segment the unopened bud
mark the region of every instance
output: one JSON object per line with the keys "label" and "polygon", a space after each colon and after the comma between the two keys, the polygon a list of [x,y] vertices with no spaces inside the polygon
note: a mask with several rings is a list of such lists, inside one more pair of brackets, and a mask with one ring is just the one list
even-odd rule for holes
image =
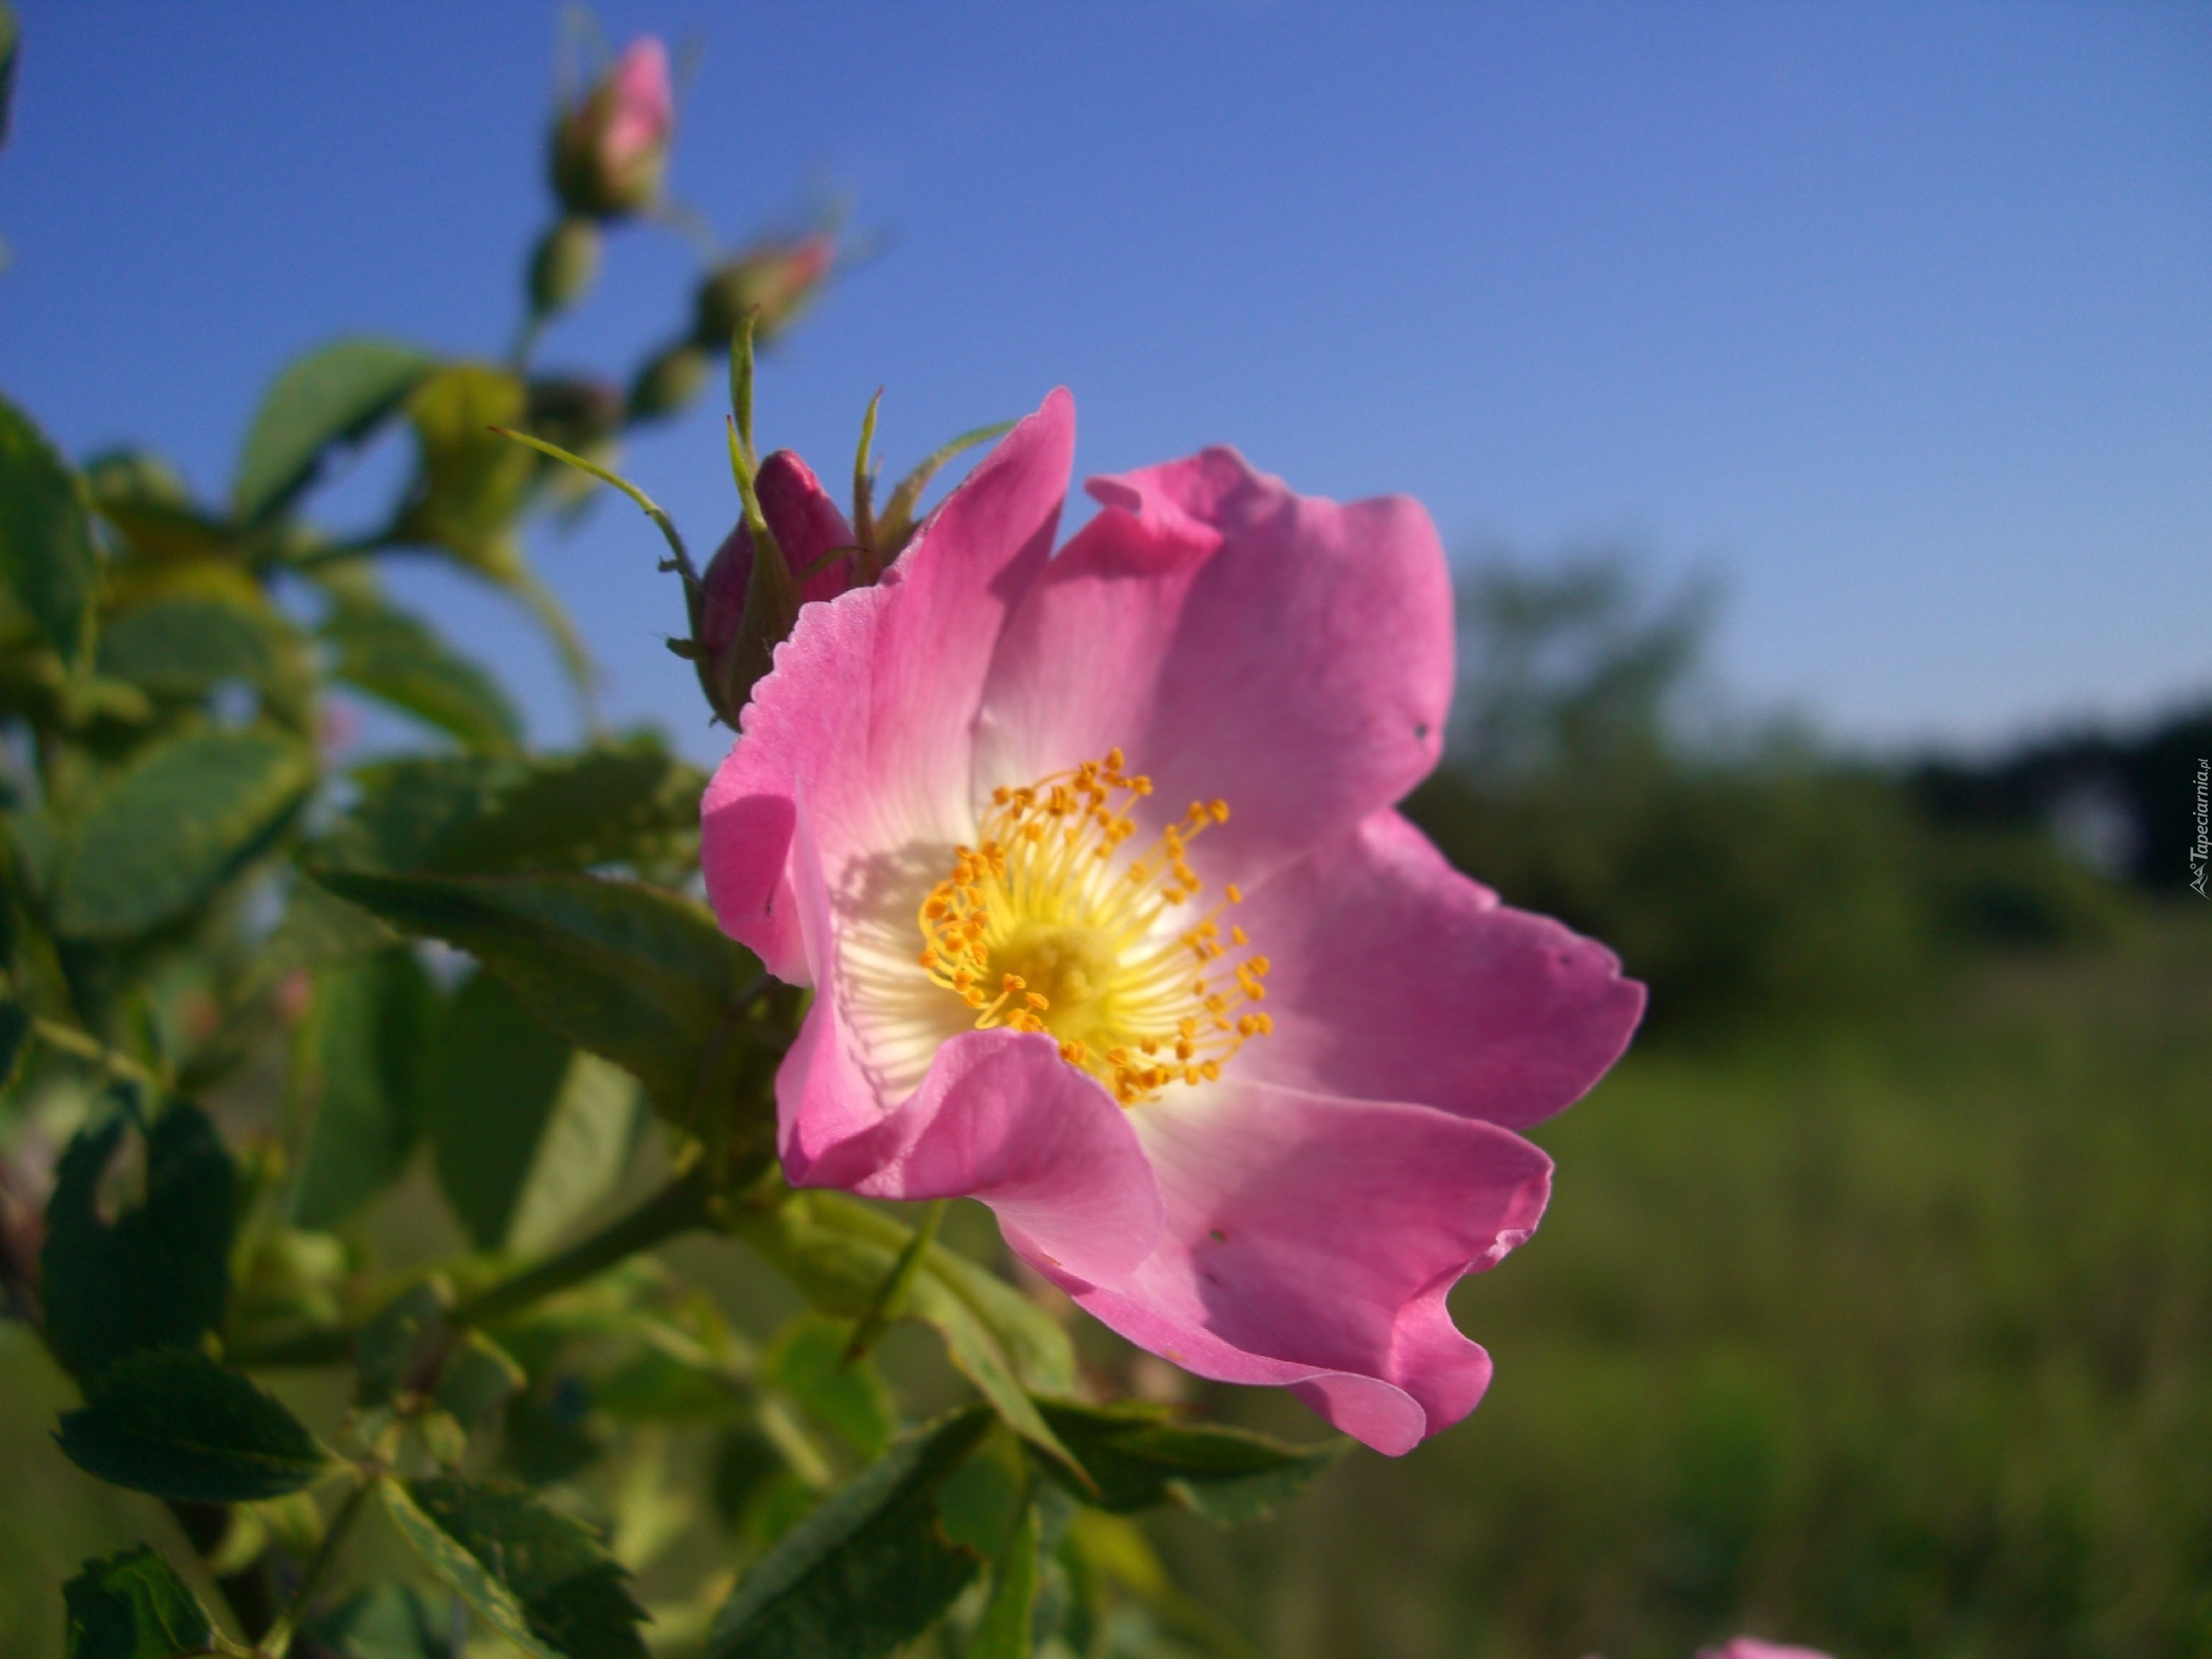
{"label": "unopened bud", "polygon": [[660,194],[675,118],[666,52],[658,39],[650,36],[636,41],[582,99],[556,117],[551,146],[552,181],[557,195],[571,213],[594,218],[614,218],[635,213],[652,204]]}
{"label": "unopened bud", "polygon": [[787,636],[798,604],[836,598],[859,579],[854,535],[844,516],[804,461],[789,451],[777,451],[763,460],[753,482],[761,512],[782,555],[790,586],[755,581],[753,547],[747,525],[741,518],[708,565],[696,639],[696,661],[702,689],[717,711],[733,728],[754,683],[766,669],[774,646]]}
{"label": "unopened bud", "polygon": [[597,448],[617,434],[625,411],[625,398],[618,386],[588,377],[552,376],[533,380],[529,385],[526,422],[530,432],[572,452],[583,453]]}
{"label": "unopened bud", "polygon": [[829,232],[817,232],[794,241],[760,244],[718,266],[702,281],[695,297],[694,340],[715,348],[726,346],[747,313],[753,313],[755,343],[766,344],[801,315],[828,278],[836,257],[836,243]]}
{"label": "unopened bud", "polygon": [[704,386],[712,364],[707,353],[696,344],[683,342],[666,349],[646,364],[633,383],[628,399],[628,412],[632,420],[653,420],[671,416],[695,400]]}
{"label": "unopened bud", "polygon": [[568,309],[585,295],[594,279],[599,267],[601,238],[596,225],[589,219],[570,215],[550,229],[533,251],[529,276],[529,295],[532,313],[540,317],[550,317]]}

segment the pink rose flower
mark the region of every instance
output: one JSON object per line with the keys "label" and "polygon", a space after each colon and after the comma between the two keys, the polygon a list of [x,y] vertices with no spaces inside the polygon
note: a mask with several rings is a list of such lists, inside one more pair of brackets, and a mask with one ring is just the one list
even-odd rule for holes
{"label": "pink rose flower", "polygon": [[554,130],[553,174],[556,191],[571,211],[592,217],[608,217],[637,212],[658,196],[674,125],[674,101],[665,48],[658,38],[647,36],[632,42],[584,99],[562,114]]}
{"label": "pink rose flower", "polygon": [[1204,1377],[1288,1387],[1344,1432],[1395,1455],[1465,1416],[1486,1389],[1491,1362],[1450,1322],[1446,1294],[1525,1239],[1547,1200],[1550,1160],[1516,1133],[1583,1095],[1624,1048],[1644,1001],[1608,951],[1458,875],[1392,805],[1436,764],[1453,675],[1450,579],[1427,514],[1402,497],[1342,505],[1298,496],[1225,449],[1090,485],[1104,511],[1050,557],[1073,450],[1073,404],[1063,391],[1014,429],[948,499],[882,581],[802,611],[704,799],[704,869],[718,918],[777,975],[817,995],[777,1081],[780,1154],[790,1180],[902,1201],[970,1195],[994,1208],[1009,1246],[1124,1337]]}

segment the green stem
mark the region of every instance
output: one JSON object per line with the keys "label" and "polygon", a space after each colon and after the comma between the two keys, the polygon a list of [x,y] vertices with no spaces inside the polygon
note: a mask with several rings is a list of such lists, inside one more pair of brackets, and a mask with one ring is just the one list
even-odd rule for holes
{"label": "green stem", "polygon": [[142,1064],[107,1046],[88,1033],[43,1016],[35,1016],[31,1023],[35,1034],[48,1046],[102,1066],[111,1076],[128,1078],[148,1087],[159,1089],[164,1086],[160,1077]]}
{"label": "green stem", "polygon": [[[640,1206],[547,1260],[460,1300],[446,1317],[455,1328],[495,1324],[545,1298],[594,1278],[633,1255],[709,1224],[716,1188],[702,1163],[680,1175]],[[309,1367],[344,1363],[352,1356],[359,1327],[310,1332],[257,1347],[242,1344],[230,1352],[231,1363],[248,1368]]]}
{"label": "green stem", "polygon": [[448,1317],[456,1327],[493,1324],[537,1301],[597,1276],[632,1255],[709,1223],[715,1189],[703,1163],[683,1173],[637,1209],[539,1265],[459,1301]]}
{"label": "green stem", "polygon": [[289,1601],[255,1647],[254,1653],[264,1659],[284,1659],[296,1626],[328,1572],[359,1513],[373,1482],[362,1473],[338,1510]]}
{"label": "green stem", "polygon": [[910,1287],[918,1275],[950,1201],[940,1198],[928,1203],[916,1230],[885,1278],[855,1328],[843,1355],[842,1363],[851,1365],[865,1356],[891,1321],[899,1316]]}

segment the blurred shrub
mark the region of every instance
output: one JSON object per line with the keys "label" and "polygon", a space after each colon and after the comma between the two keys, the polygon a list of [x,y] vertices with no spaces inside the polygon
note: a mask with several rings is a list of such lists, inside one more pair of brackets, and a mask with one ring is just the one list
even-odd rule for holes
{"label": "blurred shrub", "polygon": [[1542,573],[1493,563],[1468,582],[1460,599],[1464,682],[1447,764],[1406,806],[1453,861],[1517,905],[1555,915],[1609,943],[1653,989],[1652,1030],[1677,1033],[1862,1012],[1910,999],[1963,951],[2084,941],[2107,933],[2125,911],[2117,892],[2031,827],[1960,827],[1930,816],[1896,774],[1833,757],[1786,727],[1729,731],[1699,676],[1714,602],[1706,584],[1655,600],[1619,554],[1592,554]]}

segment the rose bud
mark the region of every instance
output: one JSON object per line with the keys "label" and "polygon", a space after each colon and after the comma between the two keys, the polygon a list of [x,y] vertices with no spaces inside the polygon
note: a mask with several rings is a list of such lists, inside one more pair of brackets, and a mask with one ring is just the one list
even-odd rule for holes
{"label": "rose bud", "polygon": [[658,39],[648,36],[633,42],[587,95],[561,113],[555,123],[551,152],[552,183],[570,213],[593,218],[615,218],[635,213],[654,203],[660,193],[675,117],[666,52]]}
{"label": "rose bud", "polygon": [[694,400],[703,389],[711,365],[707,353],[693,343],[681,342],[663,351],[645,365],[634,381],[626,404],[631,419],[639,421],[658,419],[674,414]]}
{"label": "rose bud", "polygon": [[791,451],[777,451],[762,461],[754,484],[763,517],[780,550],[787,581],[754,583],[754,547],[742,518],[712,558],[705,574],[696,639],[697,671],[709,700],[732,727],[775,646],[788,634],[799,604],[835,599],[856,582],[855,538],[848,521],[805,462]]}
{"label": "rose bud", "polygon": [[763,345],[798,319],[826,281],[836,258],[836,242],[827,232],[817,232],[792,242],[760,243],[719,266],[702,282],[696,295],[694,340],[716,350],[728,345],[737,326],[748,312],[755,314],[754,340]]}

